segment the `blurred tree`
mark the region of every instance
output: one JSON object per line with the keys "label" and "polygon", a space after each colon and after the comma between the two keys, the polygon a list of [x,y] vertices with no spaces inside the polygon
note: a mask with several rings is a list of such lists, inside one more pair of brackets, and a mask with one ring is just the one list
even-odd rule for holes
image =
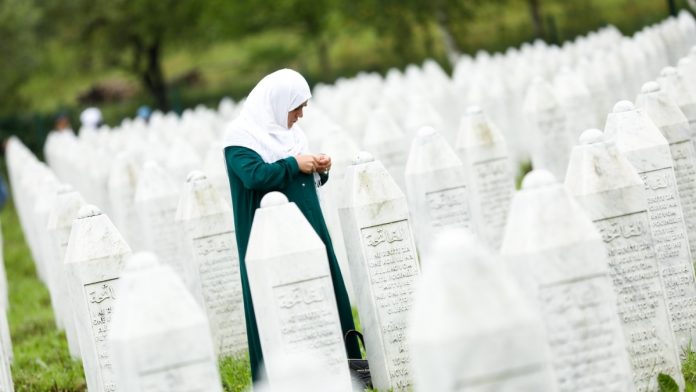
{"label": "blurred tree", "polygon": [[29,78],[32,71],[40,64],[41,51],[37,49],[38,38],[37,31],[42,15],[34,0],[1,0],[0,5],[0,52],[2,56],[0,63],[0,111],[8,112],[23,106],[18,91],[19,86]]}
{"label": "blurred tree", "polygon": [[100,60],[108,66],[120,67],[134,74],[147,92],[151,95],[159,108],[165,110],[169,108],[166,79],[162,67],[162,59],[167,46],[197,42],[201,42],[201,33],[200,16],[209,2],[202,1],[152,0],[74,0],[68,1],[54,0],[49,7],[49,14],[56,23],[52,26],[52,30],[74,45],[88,45],[83,53],[84,60],[89,64]]}
{"label": "blurred tree", "polygon": [[528,5],[533,27],[534,29],[534,34],[536,38],[543,39],[545,38],[545,34],[542,14],[541,7],[541,0],[527,0]]}

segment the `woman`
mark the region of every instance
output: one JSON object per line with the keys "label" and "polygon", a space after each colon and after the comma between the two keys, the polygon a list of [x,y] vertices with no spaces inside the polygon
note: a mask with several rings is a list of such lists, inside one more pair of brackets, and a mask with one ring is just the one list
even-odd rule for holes
{"label": "woman", "polygon": [[[245,256],[255,210],[259,208],[262,197],[270,191],[280,191],[296,204],[325,244],[343,333],[354,328],[350,303],[325,222],[321,213],[316,187],[325,184],[332,163],[328,155],[314,156],[309,153],[305,133],[295,124],[303,115],[303,109],[311,95],[308,84],[300,74],[290,69],[283,69],[265,76],[249,94],[239,117],[232,122],[226,134],[226,146],[224,151],[232,196],[235,226],[239,256],[251,370],[253,382],[260,378],[260,369],[263,359],[246,269]],[[348,358],[361,358],[357,340],[353,339],[347,345]]]}

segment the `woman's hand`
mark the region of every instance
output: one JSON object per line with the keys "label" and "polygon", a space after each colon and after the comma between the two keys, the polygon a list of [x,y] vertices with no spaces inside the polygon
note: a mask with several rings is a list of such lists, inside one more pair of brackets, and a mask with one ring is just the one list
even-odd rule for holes
{"label": "woman's hand", "polygon": [[315,167],[316,171],[322,173],[327,174],[331,167],[332,162],[331,161],[331,157],[325,154],[320,154],[315,157]]}
{"label": "woman's hand", "polygon": [[316,167],[315,159],[316,158],[312,155],[299,154],[295,156],[300,171],[307,174],[310,174],[314,172]]}

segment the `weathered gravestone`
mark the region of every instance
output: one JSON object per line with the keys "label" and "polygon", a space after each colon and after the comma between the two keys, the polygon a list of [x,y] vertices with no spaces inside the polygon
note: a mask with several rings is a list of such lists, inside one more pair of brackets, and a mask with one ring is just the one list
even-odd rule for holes
{"label": "weathered gravestone", "polygon": [[571,140],[576,140],[584,130],[598,127],[601,121],[597,119],[595,110],[593,106],[593,97],[581,76],[567,67],[563,67],[556,76],[554,83],[554,92],[565,115],[566,121],[566,128],[570,134]]}
{"label": "weathered gravestone", "polygon": [[275,353],[306,353],[310,355],[319,355],[330,368],[331,373],[335,375],[336,391],[351,391],[351,383],[344,343],[327,256],[326,247],[294,203],[289,203],[286,197],[277,191],[264,196],[254,218],[251,230],[246,258],[249,281],[266,369],[270,385],[276,389],[279,373],[285,365],[282,361],[283,356]]}
{"label": "weathered gravestone", "polygon": [[670,374],[683,386],[677,347],[670,324],[663,286],[660,277],[660,268],[655,253],[648,215],[647,198],[643,181],[629,161],[620,153],[613,141],[605,141],[602,132],[598,130],[587,130],[580,138],[580,144],[573,149],[565,183],[569,193],[573,195],[586,212],[601,235],[608,253],[610,273],[617,297],[618,314],[623,328],[625,343],[630,357],[634,383],[637,390],[657,391],[656,376],[660,373]]}
{"label": "weathered gravestone", "polygon": [[88,389],[92,391],[112,392],[116,391],[111,358],[107,343],[107,339],[111,322],[114,302],[118,296],[118,283],[125,258],[130,256],[131,250],[108,217],[93,205],[86,205],[80,209],[72,227],[65,258],[71,302],[75,317],[77,335]]}
{"label": "weathered gravestone", "polygon": [[221,356],[236,356],[244,353],[247,348],[247,340],[245,326],[239,263],[231,209],[202,172],[194,171],[189,176],[182,192],[177,211],[177,221],[184,225],[184,244],[188,249],[188,262],[192,265],[186,269],[192,272],[192,285],[194,296],[205,311],[208,317],[216,353]]}
{"label": "weathered gravestone", "polygon": [[562,108],[548,83],[542,79],[537,77],[531,83],[525,97],[523,110],[529,125],[530,135],[533,141],[531,145],[531,156],[533,167],[538,169],[542,168],[548,170],[558,179],[564,179],[573,139],[567,128],[566,118]]}
{"label": "weathered gravestone", "polygon": [[475,232],[472,222],[468,181],[465,169],[460,159],[441,134],[431,127],[423,127],[418,131],[418,135],[413,140],[405,172],[407,194],[416,232],[416,240],[420,251],[423,252],[430,248],[432,237],[446,228],[459,227]]}
{"label": "weathered gravestone", "polygon": [[346,169],[360,150],[354,140],[344,131],[340,128],[331,128],[327,131],[327,135],[322,142],[320,151],[322,151],[331,157],[332,163],[329,180],[318,190],[326,224],[330,234],[336,256],[339,263],[347,290],[351,299],[355,298],[350,272],[344,237],[338,213],[338,201],[344,189]]}
{"label": "weathered gravestone", "polygon": [[112,218],[114,223],[127,241],[133,250],[143,249],[144,245],[141,233],[140,221],[139,221],[135,206],[135,194],[139,176],[140,168],[140,164],[136,154],[132,151],[124,151],[116,155],[111,166],[107,184],[109,200],[112,211]]}
{"label": "weathered gravestone", "polygon": [[550,172],[540,169],[527,174],[522,185],[522,191],[516,193],[512,203],[501,253],[534,305],[540,309],[546,330],[554,373],[560,391],[594,390],[599,391],[635,391],[621,325],[617,314],[616,297],[609,273],[608,259],[602,238],[587,215]]}
{"label": "weathered gravestone", "polygon": [[661,86],[671,97],[675,101],[689,121],[692,139],[696,138],[696,93],[691,91],[687,86],[687,82],[679,72],[674,67],[665,67],[660,73],[658,81]]}
{"label": "weathered gravestone", "polygon": [[75,315],[68,290],[67,273],[65,261],[65,256],[73,222],[77,218],[80,208],[86,204],[81,195],[69,185],[65,184],[59,188],[48,218],[47,228],[52,248],[51,256],[48,261],[50,276],[49,286],[52,302],[56,308],[55,317],[61,319],[65,329],[70,354],[74,358],[80,358],[80,351],[75,322]]}
{"label": "weathered gravestone", "polygon": [[470,188],[469,196],[472,215],[479,235],[492,249],[499,249],[502,239],[510,202],[514,191],[514,178],[511,172],[511,166],[505,141],[495,125],[488,119],[480,108],[475,106],[467,109],[466,115],[462,118],[456,145],[456,150],[466,169]]}
{"label": "weathered gravestone", "polygon": [[406,340],[407,315],[411,308],[415,282],[420,272],[418,259],[410,222],[406,198],[382,164],[366,152],[360,152],[346,174],[346,186],[339,207],[339,214],[346,242],[348,255],[362,327],[365,332],[365,344],[373,381],[376,388],[382,390],[407,391],[411,384],[409,351]]}
{"label": "weathered gravestone", "polygon": [[383,164],[401,189],[404,187],[404,171],[408,153],[408,139],[405,134],[386,109],[376,109],[370,114],[362,141],[362,146],[373,153]]}
{"label": "weathered gravestone", "polygon": [[175,224],[175,220],[179,194],[178,187],[166,171],[153,161],[148,161],[144,165],[139,177],[135,195],[136,210],[141,224],[140,227],[146,249],[155,253],[162,262],[171,266],[182,278],[186,283],[190,285],[189,273],[182,259],[181,248],[182,231],[180,227]]}
{"label": "weathered gravestone", "polygon": [[666,140],[648,117],[628,101],[620,101],[614,108],[613,113],[608,115],[605,134],[614,139],[619,150],[636,169],[644,182],[647,199],[648,219],[654,244],[654,249],[664,290],[670,322],[679,346],[683,349],[688,348],[696,335],[696,283],[690,250],[669,146]]}
{"label": "weathered gravestone", "polygon": [[114,313],[108,340],[118,391],[129,392],[164,391],[171,392],[213,392],[222,391],[216,358],[206,316],[176,273],[168,265],[160,264],[153,253],[144,252],[135,254],[127,260],[118,285],[119,296],[113,304]]}
{"label": "weathered gravestone", "polygon": [[689,127],[688,119],[684,115],[677,105],[665,91],[655,82],[649,82],[643,85],[642,90],[636,100],[636,105],[647,114],[668,141],[672,158],[678,191],[687,231],[692,259],[696,261],[696,152]]}
{"label": "weathered gravestone", "polygon": [[410,317],[409,344],[412,348],[415,391],[420,392],[432,391],[445,392],[465,391],[470,392],[507,391],[537,392],[557,391],[551,368],[541,318],[528,302],[508,269],[491,253],[463,229],[450,229],[440,234],[433,247],[433,252],[426,260]]}

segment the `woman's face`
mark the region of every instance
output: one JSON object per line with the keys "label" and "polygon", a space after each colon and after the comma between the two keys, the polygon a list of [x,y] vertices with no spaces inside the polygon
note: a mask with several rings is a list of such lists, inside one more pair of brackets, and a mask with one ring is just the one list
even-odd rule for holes
{"label": "woman's face", "polygon": [[308,105],[307,104],[307,100],[301,104],[301,105],[294,109],[289,112],[288,113],[288,129],[292,128],[292,127],[299,119],[303,117],[303,108]]}

